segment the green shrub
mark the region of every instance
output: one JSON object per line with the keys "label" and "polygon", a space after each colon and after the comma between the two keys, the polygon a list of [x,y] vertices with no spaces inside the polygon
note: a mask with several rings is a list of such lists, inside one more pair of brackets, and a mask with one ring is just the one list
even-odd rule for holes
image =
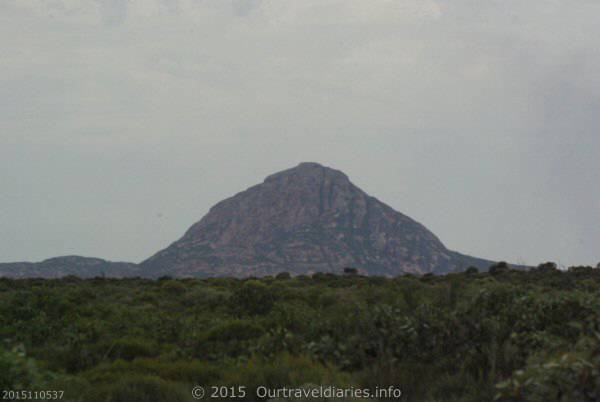
{"label": "green shrub", "polygon": [[491,275],[497,275],[511,271],[509,265],[505,262],[498,262],[490,267],[488,271]]}
{"label": "green shrub", "polygon": [[242,314],[259,315],[268,313],[271,309],[274,303],[274,299],[273,292],[264,284],[256,280],[249,280],[233,293],[230,301],[233,309],[242,313]]}
{"label": "green shrub", "polygon": [[146,376],[157,377],[164,380],[192,384],[206,384],[218,378],[220,372],[218,368],[206,362],[195,360],[166,361],[154,359],[139,359],[130,362],[121,360],[106,364],[102,364],[87,372],[83,373],[83,377],[93,384],[110,384],[127,375]]}
{"label": "green shrub", "polygon": [[495,400],[506,402],[597,402],[600,398],[600,334],[595,334],[593,338],[583,338],[572,351],[548,356],[544,354],[533,357],[530,362],[524,369],[516,371],[511,378],[497,385],[498,393]]}
{"label": "green shrub", "polygon": [[248,320],[239,319],[223,323],[202,334],[196,339],[195,344],[194,355],[199,358],[208,359],[219,359],[228,356],[232,357],[247,356],[251,353],[250,347],[254,339],[260,337],[265,331],[260,325]]}
{"label": "green shrub", "polygon": [[159,283],[161,283],[161,287],[164,291],[174,295],[179,295],[184,293],[187,289],[185,285],[181,282],[177,280],[174,280],[171,279],[167,280],[163,280]]}
{"label": "green shrub", "polygon": [[159,352],[157,344],[150,340],[137,338],[123,338],[115,341],[109,348],[108,357],[114,360],[118,359],[129,360],[145,357],[155,357]]}
{"label": "green shrub", "polygon": [[192,401],[191,394],[185,386],[171,382],[165,381],[153,376],[125,376],[114,383],[93,387],[87,395],[82,396],[85,402],[155,402],[178,401]]}
{"label": "green shrub", "polygon": [[20,346],[7,349],[0,345],[0,390],[38,389],[47,383],[53,377],[51,374],[40,369],[34,360],[26,356],[24,348]]}
{"label": "green shrub", "polygon": [[280,272],[274,277],[278,280],[286,280],[291,278],[291,276],[289,272]]}
{"label": "green shrub", "polygon": [[315,362],[306,357],[300,357],[283,354],[267,361],[257,357],[252,358],[247,362],[237,367],[226,370],[222,379],[222,384],[233,386],[242,384],[247,386],[248,394],[244,400],[251,401],[259,401],[255,394],[255,389],[261,385],[271,389],[283,387],[301,386],[305,384],[321,384],[342,387],[349,387],[353,385],[349,376],[341,373],[333,368]]}
{"label": "green shrub", "polygon": [[225,323],[224,323],[216,327],[209,331],[206,337],[206,341],[219,342],[224,342],[246,340],[260,336],[264,332],[263,328],[254,322],[247,320],[240,319]]}

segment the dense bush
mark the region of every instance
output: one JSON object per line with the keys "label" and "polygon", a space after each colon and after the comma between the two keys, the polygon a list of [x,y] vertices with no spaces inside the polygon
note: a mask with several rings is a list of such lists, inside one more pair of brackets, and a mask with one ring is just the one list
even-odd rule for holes
{"label": "dense bush", "polygon": [[203,279],[107,279],[0,280],[0,389],[62,389],[67,391],[64,401],[137,401],[190,400],[193,385],[246,385],[250,391],[246,400],[253,400],[253,387],[339,385],[369,388],[395,386],[402,388],[404,401],[600,401],[600,271],[590,267],[575,267],[563,272],[549,262],[527,272],[516,270],[501,262],[482,274],[473,269],[463,274],[419,277],[408,275],[396,278],[366,277],[352,272],[346,275],[322,274],[241,280],[226,278]]}
{"label": "dense bush", "polygon": [[34,389],[38,389],[48,382],[52,375],[39,369],[36,363],[31,359],[27,357],[25,351],[22,346],[18,346],[7,349],[0,345],[0,390]]}
{"label": "dense bush", "polygon": [[246,282],[233,293],[231,300],[231,305],[233,309],[237,310],[243,314],[255,315],[267,313],[272,307],[274,302],[273,293],[268,286],[263,283],[256,280],[250,280]]}
{"label": "dense bush", "polygon": [[177,401],[193,401],[190,391],[186,388],[174,383],[166,381],[156,377],[147,376],[147,377],[125,376],[113,383],[96,387],[90,388],[84,397],[84,402],[154,402]]}

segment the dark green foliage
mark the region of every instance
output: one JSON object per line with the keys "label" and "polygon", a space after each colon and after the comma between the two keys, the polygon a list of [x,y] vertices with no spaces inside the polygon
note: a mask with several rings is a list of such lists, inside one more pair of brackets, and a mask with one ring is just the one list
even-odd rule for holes
{"label": "dark green foliage", "polygon": [[39,369],[37,364],[31,359],[27,357],[24,349],[21,345],[7,349],[0,345],[0,390],[33,389],[38,389],[46,383],[52,375]]}
{"label": "dark green foliage", "polygon": [[534,269],[540,272],[546,273],[553,272],[558,272],[558,268],[555,262],[546,262],[546,263],[539,264],[537,268]]}
{"label": "dark green foliage", "polygon": [[249,280],[233,293],[231,300],[231,306],[242,313],[252,315],[265,314],[272,308],[274,301],[273,293],[267,285],[257,280]]}
{"label": "dark green foliage", "polygon": [[186,388],[171,382],[165,381],[159,378],[148,376],[144,377],[126,376],[113,383],[94,388],[90,388],[84,397],[84,402],[153,402],[176,401],[188,401],[192,400],[190,391]]}
{"label": "dark green foliage", "polygon": [[554,401],[559,402],[581,401],[594,402],[600,400],[600,334],[595,333],[591,336],[582,338],[574,348],[566,352],[554,353],[541,352],[533,356],[523,369],[515,371],[511,378],[498,384],[496,399],[500,401],[513,402],[526,400],[538,402]]}
{"label": "dark green foliage", "polygon": [[508,272],[510,269],[509,265],[505,262],[498,262],[490,267],[488,272],[493,275],[497,275]]}
{"label": "dark green foliage", "polygon": [[250,348],[252,344],[251,340],[258,338],[266,331],[261,326],[249,320],[236,320],[219,324],[211,330],[200,335],[196,341],[196,346],[194,350],[194,356],[203,359],[217,360],[224,356],[235,357],[248,356]]}
{"label": "dark green foliage", "polygon": [[496,264],[489,272],[390,278],[326,274],[241,280],[229,278],[148,280],[99,278],[84,280],[71,277],[55,280],[0,280],[0,389],[33,388],[65,389],[67,401],[137,401],[190,400],[193,385],[246,385],[251,396],[253,387],[318,384],[372,388],[392,385],[402,387],[405,401],[565,401],[599,401],[600,338],[600,269],[578,266],[562,272],[552,264],[543,264],[529,272],[509,269],[508,264]]}
{"label": "dark green foliage", "polygon": [[108,347],[106,356],[112,359],[132,360],[136,358],[149,357],[155,356],[158,352],[158,346],[153,342],[145,339],[135,338],[124,338],[116,340]]}
{"label": "dark green foliage", "polygon": [[347,267],[343,269],[344,273],[344,274],[349,275],[354,275],[358,274],[358,270],[356,268],[348,267]]}
{"label": "dark green foliage", "polygon": [[276,275],[275,278],[279,280],[286,280],[291,278],[291,274],[288,272],[281,272]]}
{"label": "dark green foliage", "polygon": [[[284,353],[273,359],[264,359],[256,357],[242,364],[236,369],[225,374],[222,380],[223,385],[235,386],[241,384],[246,385],[250,391],[260,386],[265,386],[271,388],[297,386],[312,384],[335,384],[340,387],[349,387],[353,384],[349,376],[341,373],[337,370],[302,356],[294,356]],[[243,400],[252,401],[264,400],[256,397],[253,391]]]}

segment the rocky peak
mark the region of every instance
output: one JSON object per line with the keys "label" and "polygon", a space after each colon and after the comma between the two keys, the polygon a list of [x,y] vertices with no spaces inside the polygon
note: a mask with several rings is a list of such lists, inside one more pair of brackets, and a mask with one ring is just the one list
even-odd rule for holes
{"label": "rocky peak", "polygon": [[290,182],[299,181],[311,184],[325,180],[338,182],[341,183],[349,183],[349,179],[343,172],[312,162],[302,162],[298,166],[271,175],[266,178],[264,182],[266,183],[273,182]]}
{"label": "rocky peak", "polygon": [[340,272],[344,267],[353,266],[365,273],[395,275],[404,272],[422,273],[431,272],[446,272],[459,267],[463,263],[423,226],[365,193],[353,184],[343,172],[314,163],[302,163],[298,166],[268,176],[263,182],[217,204],[178,241],[141,264],[148,274],[172,274],[186,276],[255,276],[287,271],[299,274],[320,271]]}

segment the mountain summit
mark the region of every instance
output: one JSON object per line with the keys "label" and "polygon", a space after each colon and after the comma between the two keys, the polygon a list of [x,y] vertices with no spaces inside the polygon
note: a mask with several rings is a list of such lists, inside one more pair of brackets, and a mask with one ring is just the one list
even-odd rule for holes
{"label": "mountain summit", "polygon": [[470,257],[448,250],[437,237],[422,225],[370,196],[354,185],[343,172],[314,163],[302,163],[296,167],[270,175],[261,183],[217,204],[180,239],[141,264],[144,275],[201,276],[263,276],[285,271],[295,274],[308,274],[314,272],[340,272],[346,267],[353,267],[366,274],[393,275],[404,273],[442,273],[463,269],[470,265],[487,268],[491,262]]}

